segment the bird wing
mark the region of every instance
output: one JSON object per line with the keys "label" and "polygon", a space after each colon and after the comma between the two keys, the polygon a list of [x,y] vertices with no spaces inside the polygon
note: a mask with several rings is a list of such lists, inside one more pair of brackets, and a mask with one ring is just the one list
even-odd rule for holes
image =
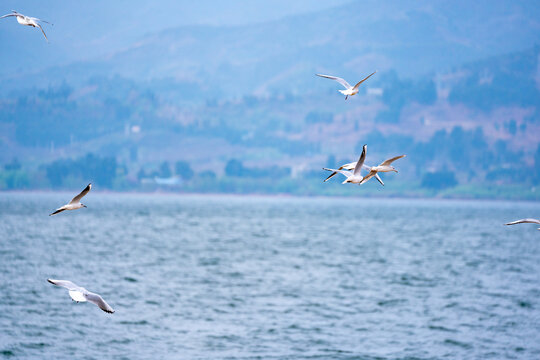
{"label": "bird wing", "polygon": [[507,225],[513,225],[523,223],[531,223],[540,224],[540,220],[529,218],[525,218],[527,219],[522,219],[518,220],[508,223],[504,224]]}
{"label": "bird wing", "polygon": [[[344,170],[342,169],[350,170],[354,169],[354,165],[357,163],[350,163],[348,164],[343,165],[337,170]],[[337,171],[333,171],[324,181],[325,182],[327,181],[338,173]],[[326,169],[326,170],[331,171],[333,170]],[[351,166],[352,164],[352,168]]]}
{"label": "bird wing", "polygon": [[384,183],[378,174],[377,172],[375,175],[375,177],[382,186],[384,186]]}
{"label": "bird wing", "polygon": [[377,171],[376,170],[372,170],[364,177],[363,178],[359,184],[363,184],[369,180],[373,177],[377,175]]}
{"label": "bird wing", "polygon": [[66,280],[61,280],[47,279],[47,281],[55,285],[63,287],[68,289],[69,290],[78,290],[79,288],[77,285],[70,281]]}
{"label": "bird wing", "polygon": [[38,18],[32,17],[29,18],[33,20],[34,20],[34,21],[46,23],[51,25],[54,26],[54,24],[44,20]]}
{"label": "bird wing", "polygon": [[15,14],[9,14],[1,16],[0,19],[12,16],[18,16],[20,15],[13,13]]}
{"label": "bird wing", "polygon": [[347,89],[353,88],[352,87],[347,81],[342,78],[337,77],[333,76],[320,74],[316,74],[316,75],[321,77],[330,79],[334,80],[338,82]]}
{"label": "bird wing", "polygon": [[43,34],[46,39],[47,43],[48,41],[48,39],[42,27],[38,22],[37,25],[39,27]]}
{"label": "bird wing", "polygon": [[382,166],[389,165],[393,162],[397,160],[406,156],[407,155],[400,155],[386,160],[379,165]]}
{"label": "bird wing", "polygon": [[360,174],[360,172],[364,163],[366,155],[367,147],[367,145],[365,145],[364,144],[363,149],[358,161],[355,166],[354,171],[354,175],[356,175]]}
{"label": "bird wing", "polygon": [[354,87],[354,89],[358,89],[359,85],[369,78],[370,77],[376,73],[376,71],[374,72],[362,80],[357,83]]}
{"label": "bird wing", "polygon": [[330,171],[337,173],[340,173],[348,177],[352,175],[353,174],[349,171],[336,169],[324,168],[323,169],[323,170]]}
{"label": "bird wing", "polygon": [[[380,184],[384,186],[384,184],[382,180],[378,174],[377,172],[374,177],[378,180]],[[371,171],[372,167],[368,165],[365,165],[365,164],[361,167],[366,170]]]}
{"label": "bird wing", "polygon": [[91,292],[85,292],[84,295],[87,300],[88,301],[98,306],[99,308],[108,313],[113,313],[115,312],[113,308],[99,295]]}
{"label": "bird wing", "polygon": [[88,184],[86,188],[80,193],[71,200],[69,204],[74,204],[79,203],[82,198],[91,190],[91,184],[92,183]]}
{"label": "bird wing", "polygon": [[[325,182],[327,182],[329,179],[338,174],[338,172],[337,171],[333,171],[324,181]],[[331,171],[332,170],[326,169],[327,170]]]}
{"label": "bird wing", "polygon": [[63,211],[64,211],[66,210],[62,207],[58,209],[53,212],[54,213],[49,214],[49,216],[51,216],[59,213]]}

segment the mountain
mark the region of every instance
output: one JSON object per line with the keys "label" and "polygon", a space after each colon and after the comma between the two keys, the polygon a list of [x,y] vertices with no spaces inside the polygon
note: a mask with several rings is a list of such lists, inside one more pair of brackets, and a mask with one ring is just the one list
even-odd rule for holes
{"label": "mountain", "polygon": [[464,63],[533,46],[540,36],[540,10],[535,1],[512,2],[508,1],[459,1],[451,2],[426,0],[413,2],[367,0],[354,2],[322,11],[286,17],[280,20],[237,26],[224,26],[194,25],[167,29],[144,37],[107,55],[70,64],[49,68],[45,71],[4,75],[0,80],[4,91],[26,87],[42,87],[65,80],[69,83],[76,84],[92,76],[110,76],[114,74],[139,81],[146,81],[169,78],[179,82],[195,83],[205,91],[205,98],[288,92],[297,93],[309,92],[311,87],[328,88],[334,85],[323,81],[313,81],[312,75],[316,72],[330,72],[353,80],[376,70],[383,71],[393,69],[402,77],[408,78],[430,73],[444,71]]}
{"label": "mountain", "polygon": [[188,0],[162,0],[158,2],[150,2],[142,0],[96,0],[89,2],[79,2],[28,0],[3,0],[0,4],[0,16],[14,9],[26,15],[41,18],[55,25],[43,24],[50,41],[46,43],[38,30],[28,27],[19,26],[13,18],[0,20],[0,53],[10,56],[0,56],[0,78],[15,73],[32,73],[55,66],[62,66],[81,61],[96,60],[124,49],[128,48],[145,36],[171,28],[194,25],[235,26],[251,24],[274,20],[289,15],[316,11],[336,6],[348,0],[334,0],[331,4],[324,0],[273,0],[269,2],[254,2],[250,0],[236,0],[229,2],[208,0],[195,2]]}
{"label": "mountain", "polygon": [[[540,182],[540,47],[534,43],[538,38],[538,9],[529,2],[463,2],[421,1],[413,3],[392,1],[381,3],[369,0],[255,24],[203,24],[175,27],[138,38],[122,48],[42,70],[25,70],[0,77],[0,164],[0,189],[27,187],[42,188],[74,185],[89,175],[80,171],[80,164],[91,161],[104,186],[118,189],[139,188],[155,177],[170,178],[172,165],[198,179],[184,184],[191,191],[296,191],[295,177],[311,178],[304,193],[320,192],[320,167],[353,161],[364,143],[369,143],[369,164],[403,153],[409,155],[399,162],[404,192],[422,186],[432,189],[447,186],[476,186],[479,192],[488,184],[519,186],[520,198],[538,198],[531,189]],[[376,69],[378,73],[361,86],[359,94],[345,101],[337,83],[314,76],[318,72],[334,74],[353,82]],[[51,176],[65,168],[67,179]],[[275,183],[269,176],[275,173],[284,179]],[[11,62],[17,59],[14,53],[6,53]]]}

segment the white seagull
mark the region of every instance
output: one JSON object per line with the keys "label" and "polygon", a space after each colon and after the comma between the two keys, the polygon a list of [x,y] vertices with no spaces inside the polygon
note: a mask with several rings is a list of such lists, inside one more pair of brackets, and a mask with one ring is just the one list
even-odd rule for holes
{"label": "white seagull", "polygon": [[40,23],[41,22],[54,25],[46,21],[37,18],[25,16],[26,15],[21,14],[14,10],[12,10],[12,13],[0,17],[0,19],[14,16],[19,24],[27,26],[37,27],[41,30],[47,41],[48,43],[48,39]]}
{"label": "white seagull", "polygon": [[[363,164],[363,168],[369,171],[368,175],[365,176],[362,183],[364,183],[374,176],[382,185],[384,185],[383,181],[382,181],[377,173],[380,172],[389,172],[393,171],[397,173],[398,171],[391,165],[394,161],[404,157],[407,155],[402,155],[386,160],[377,166],[371,167]],[[338,170],[346,169],[347,170],[351,170],[355,168],[356,162],[346,164],[342,165]],[[324,181],[326,182],[331,178],[337,174],[337,172],[332,172]]]}
{"label": "white seagull", "polygon": [[[526,219],[522,219],[518,220],[508,223],[504,224],[507,225],[513,225],[523,223],[529,223],[540,224],[540,220],[537,219],[527,218]],[[540,230],[540,227],[537,229]]]}
{"label": "white seagull", "polygon": [[365,160],[367,148],[367,145],[363,145],[363,150],[360,156],[358,161],[355,165],[353,172],[344,170],[336,169],[323,168],[324,170],[331,171],[345,175],[348,178],[341,184],[350,183],[361,184],[363,179],[361,175],[361,170]]}
{"label": "white seagull", "polygon": [[[322,182],[327,182],[330,178],[334,177],[338,172],[337,170],[344,170],[342,169],[349,170],[354,170],[355,166],[356,166],[357,162],[353,162],[351,163],[345,164],[341,166],[336,170],[328,169],[329,168],[323,168],[323,169],[328,171],[332,171],[332,173]],[[369,171],[371,171],[372,167],[366,164],[362,165],[362,169]],[[376,175],[375,173],[375,178],[378,180],[380,184],[384,186],[384,184],[382,180],[377,173]]]}
{"label": "white seagull", "polygon": [[84,208],[88,207],[80,202],[80,201],[91,189],[91,183],[87,185],[87,186],[81,193],[76,196],[67,204],[59,208],[49,215],[50,216],[51,216],[66,210],[74,210],[82,208]]}
{"label": "white seagull", "polygon": [[398,173],[398,172],[392,165],[391,167],[391,163],[395,161],[406,156],[407,155],[400,155],[386,160],[377,166],[371,167],[370,171],[364,178],[361,183],[362,184],[367,181],[374,176],[378,176],[377,172],[394,172]]}
{"label": "white seagull", "polygon": [[340,92],[344,95],[346,95],[345,100],[347,100],[348,96],[352,96],[358,93],[358,89],[360,84],[362,83],[374,74],[376,73],[376,71],[371,74],[359,82],[354,86],[351,86],[347,81],[342,78],[337,77],[333,76],[320,74],[315,74],[318,76],[334,80],[338,82],[345,87],[346,90],[337,90]]}
{"label": "white seagull", "polygon": [[88,301],[98,306],[99,308],[108,313],[115,313],[114,309],[109,305],[103,299],[100,295],[90,292],[84,288],[78,286],[72,282],[67,280],[61,280],[47,279],[47,281],[55,285],[63,287],[69,290],[69,294],[73,301],[80,302],[84,302]]}

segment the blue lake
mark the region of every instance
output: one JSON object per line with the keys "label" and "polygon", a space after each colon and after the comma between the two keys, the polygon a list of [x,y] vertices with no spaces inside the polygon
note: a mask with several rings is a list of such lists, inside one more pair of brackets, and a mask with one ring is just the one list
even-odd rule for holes
{"label": "blue lake", "polygon": [[[95,192],[84,198],[88,208],[48,217],[49,213],[72,198],[72,193],[33,194],[0,193],[0,358],[13,359],[473,359],[540,359],[540,233],[533,224],[505,227],[502,223],[525,217],[540,217],[540,203],[373,199],[205,196],[105,194]],[[68,279],[101,295],[117,312],[109,315],[91,303],[73,303],[66,290],[47,283],[46,278]]]}

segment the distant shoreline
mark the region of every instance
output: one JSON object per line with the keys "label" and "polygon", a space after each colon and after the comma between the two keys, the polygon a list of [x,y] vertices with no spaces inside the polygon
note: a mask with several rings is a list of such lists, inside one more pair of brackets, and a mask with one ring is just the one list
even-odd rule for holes
{"label": "distant shoreline", "polygon": [[[427,201],[440,201],[449,202],[456,201],[479,202],[501,202],[512,203],[516,202],[525,203],[540,203],[540,200],[530,199],[510,199],[502,197],[500,198],[470,197],[442,196],[389,196],[341,195],[327,195],[323,194],[307,195],[284,193],[232,193],[218,192],[214,193],[204,192],[186,192],[164,191],[134,191],[94,190],[93,193],[97,195],[132,196],[152,196],[161,197],[165,196],[184,197],[204,197],[213,198],[217,197],[228,198],[264,198],[317,199],[370,200],[393,200],[404,201],[408,200]],[[72,194],[73,189],[59,190],[49,190],[36,189],[32,190],[0,190],[0,196],[6,194],[25,195],[36,194],[40,195],[67,194]]]}

